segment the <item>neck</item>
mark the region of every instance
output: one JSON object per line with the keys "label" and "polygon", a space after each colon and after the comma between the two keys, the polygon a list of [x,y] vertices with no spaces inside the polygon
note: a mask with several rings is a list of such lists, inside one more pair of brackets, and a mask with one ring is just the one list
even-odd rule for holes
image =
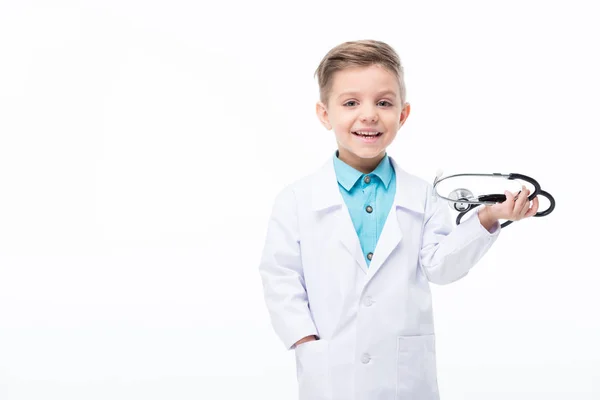
{"label": "neck", "polygon": [[350,166],[363,173],[368,174],[372,172],[379,164],[387,153],[383,152],[375,158],[362,158],[350,153],[338,151],[338,158]]}

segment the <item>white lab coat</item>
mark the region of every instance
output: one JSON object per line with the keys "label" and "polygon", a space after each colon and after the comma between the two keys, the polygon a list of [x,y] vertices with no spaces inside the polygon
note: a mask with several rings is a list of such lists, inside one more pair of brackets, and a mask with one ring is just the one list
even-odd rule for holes
{"label": "white lab coat", "polygon": [[481,206],[455,228],[447,203],[432,194],[432,185],[421,179],[402,170],[391,156],[397,182],[395,198],[368,268],[348,210],[339,191],[332,158],[318,171],[288,186],[277,195],[268,226],[267,236],[259,268],[263,284],[265,299],[274,329],[287,349],[292,349],[295,342],[308,335],[318,335],[320,340],[303,343],[295,349],[300,400],[435,400],[439,399],[436,367],[435,338],[429,282],[437,284],[447,284],[464,277],[496,240],[501,230],[498,223],[491,234],[481,225],[476,214]]}

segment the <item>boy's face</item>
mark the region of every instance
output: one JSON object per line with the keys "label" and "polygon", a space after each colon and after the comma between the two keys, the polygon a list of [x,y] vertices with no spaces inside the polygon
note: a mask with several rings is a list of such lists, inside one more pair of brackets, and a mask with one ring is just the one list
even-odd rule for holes
{"label": "boy's face", "polygon": [[[334,72],[332,88],[327,106],[321,102],[317,102],[317,115],[324,126],[329,130],[333,129],[335,134],[338,145],[340,159],[350,165],[360,170],[375,168],[385,155],[386,148],[391,144],[400,128],[406,120],[410,112],[410,106],[407,102],[402,108],[400,97],[398,81],[394,74],[379,65],[372,65],[368,67],[356,67]],[[365,132],[367,130],[379,132]]]}

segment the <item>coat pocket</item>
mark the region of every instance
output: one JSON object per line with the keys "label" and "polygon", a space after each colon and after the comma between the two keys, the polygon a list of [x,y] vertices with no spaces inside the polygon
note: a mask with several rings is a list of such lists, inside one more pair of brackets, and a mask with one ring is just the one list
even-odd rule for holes
{"label": "coat pocket", "polygon": [[328,342],[322,339],[306,342],[296,347],[295,351],[296,361],[297,376],[299,388],[299,400],[322,400],[331,399],[331,385],[329,371]]}
{"label": "coat pocket", "polygon": [[436,355],[435,348],[435,334],[426,334],[428,335],[406,336],[399,336],[397,346],[397,389],[396,399],[439,400],[439,394],[437,380]]}

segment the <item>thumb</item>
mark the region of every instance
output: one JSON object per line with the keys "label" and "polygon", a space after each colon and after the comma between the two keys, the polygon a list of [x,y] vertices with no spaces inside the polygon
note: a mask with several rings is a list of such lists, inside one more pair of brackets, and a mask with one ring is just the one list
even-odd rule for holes
{"label": "thumb", "polygon": [[507,199],[507,201],[512,202],[514,201],[514,196],[510,191],[506,190],[505,191],[504,193]]}

